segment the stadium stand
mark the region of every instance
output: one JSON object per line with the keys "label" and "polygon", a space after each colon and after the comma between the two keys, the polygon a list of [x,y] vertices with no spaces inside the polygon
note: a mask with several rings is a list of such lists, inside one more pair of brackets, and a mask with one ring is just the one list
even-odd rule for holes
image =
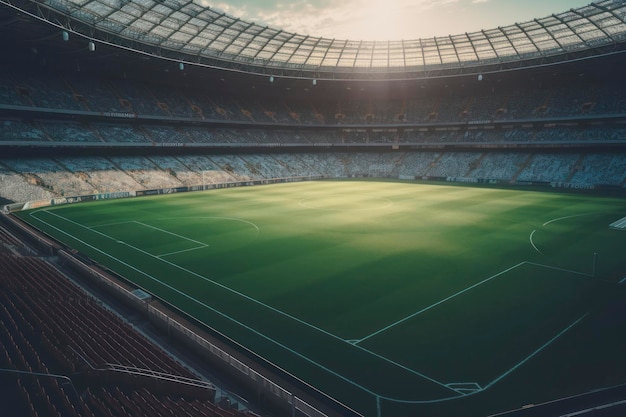
{"label": "stadium stand", "polygon": [[[251,412],[223,408],[215,403],[215,390],[211,384],[206,382],[150,342],[127,323],[71,282],[47,262],[39,258],[0,252],[0,347],[0,366],[5,369],[21,370],[17,378],[2,378],[3,394],[11,393],[26,400],[22,406],[28,409],[15,408],[15,414],[76,416],[165,415],[251,417]],[[4,228],[0,228],[0,247],[13,247],[21,245],[20,241]],[[69,383],[66,374],[82,374],[80,379]],[[84,388],[87,395],[78,395]],[[145,381],[156,380],[157,384]]]}
{"label": "stadium stand", "polygon": [[[68,196],[132,190],[145,190],[237,181],[321,175],[333,178],[362,177],[397,178],[431,178],[445,179],[449,177],[475,178],[482,180],[497,180],[503,183],[530,182],[547,184],[551,182],[565,182],[602,187],[623,187],[626,177],[623,161],[626,153],[584,152],[561,154],[542,152],[473,151],[469,152],[438,152],[350,153],[256,154],[231,154],[166,156],[162,155],[141,157],[121,156],[72,158],[68,157],[25,159],[7,158],[0,161],[4,182],[3,191],[6,198],[15,201],[39,200],[44,196]],[[27,188],[20,187],[24,183],[28,183]]]}

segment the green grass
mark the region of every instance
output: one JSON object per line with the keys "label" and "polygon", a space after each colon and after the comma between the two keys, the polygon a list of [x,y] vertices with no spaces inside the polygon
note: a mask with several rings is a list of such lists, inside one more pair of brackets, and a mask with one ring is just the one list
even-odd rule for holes
{"label": "green grass", "polygon": [[[624,289],[616,283],[626,276],[626,232],[609,229],[609,223],[626,216],[626,200],[585,195],[399,182],[353,181],[326,181],[272,185],[61,206],[21,213],[22,218],[115,271],[136,284],[365,415],[413,415],[421,411],[454,416],[462,403],[463,415],[478,415],[572,394],[613,383],[626,382],[625,366],[612,366],[612,373],[590,378],[588,373],[551,379],[541,375],[562,362],[564,348],[575,363],[584,363],[592,355],[614,350],[613,343],[624,343],[624,337],[610,337],[594,349],[560,345],[569,337],[591,333],[609,305],[622,304]],[[623,355],[612,353],[601,360],[614,365],[626,365]],[[594,253],[598,254],[596,276],[592,278]],[[527,384],[543,386],[536,394]],[[609,332],[624,325],[620,322],[605,330]]]}

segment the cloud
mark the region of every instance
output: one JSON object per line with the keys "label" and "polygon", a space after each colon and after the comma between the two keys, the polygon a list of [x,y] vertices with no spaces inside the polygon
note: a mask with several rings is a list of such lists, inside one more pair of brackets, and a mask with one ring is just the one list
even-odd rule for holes
{"label": "cloud", "polygon": [[228,3],[220,2],[214,3],[208,0],[200,0],[200,4],[206,7],[210,7],[213,9],[221,11],[231,16],[238,17],[243,17],[249,14],[248,8],[245,4],[241,5],[237,5],[236,3]]}
{"label": "cloud", "polygon": [[[543,13],[548,4],[553,8],[569,8],[560,4],[570,4],[573,0],[524,0],[438,0],[238,0],[196,0],[203,4],[244,20],[294,33],[334,39],[367,40],[392,40],[426,38],[437,36],[455,35],[509,24],[547,15],[555,10]],[[587,0],[575,0],[586,4]]]}
{"label": "cloud", "polygon": [[246,12],[242,17],[264,24],[300,34],[342,39],[387,39],[416,38],[415,31],[418,24],[420,14],[433,10],[450,9],[462,0],[335,0],[315,1],[299,0],[294,2],[284,3],[279,3],[270,9],[249,3]]}

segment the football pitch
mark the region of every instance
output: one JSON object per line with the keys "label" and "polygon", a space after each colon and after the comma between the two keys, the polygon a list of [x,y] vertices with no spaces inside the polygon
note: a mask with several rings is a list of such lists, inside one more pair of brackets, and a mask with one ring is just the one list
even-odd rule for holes
{"label": "football pitch", "polygon": [[626,199],[552,192],[390,181],[318,181],[236,188],[60,206],[17,213],[21,218],[121,275],[128,280],[365,416],[457,415],[478,416],[626,382],[626,327],[623,320],[611,320],[613,310],[622,308],[626,295],[626,232],[609,226],[626,216]]}

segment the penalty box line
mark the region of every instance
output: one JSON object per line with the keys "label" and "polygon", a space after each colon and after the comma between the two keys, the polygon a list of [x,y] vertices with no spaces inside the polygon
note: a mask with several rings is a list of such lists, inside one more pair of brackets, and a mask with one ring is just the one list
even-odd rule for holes
{"label": "penalty box line", "polygon": [[[54,229],[89,247],[98,252],[141,274],[203,307],[239,325],[262,338],[271,342],[312,364],[339,378],[373,396],[378,398],[378,394],[331,369],[275,340],[257,330],[213,307],[200,301],[186,293],[133,266],[94,246],[51,224],[42,219],[34,216],[35,213],[30,213],[32,217]],[[45,212],[77,225],[111,239],[111,237],[85,226],[50,211],[42,210]],[[199,320],[203,324],[212,329],[210,325]],[[125,245],[131,248],[141,251],[140,249]],[[287,374],[291,375],[286,371]]]}
{"label": "penalty box line", "polygon": [[353,344],[357,345],[388,330],[417,316],[462,294],[488,282],[502,275],[527,263],[526,260],[515,265],[485,279],[439,301],[433,304],[415,312],[380,329],[354,342]]}
{"label": "penalty box line", "polygon": [[[209,244],[195,240],[161,228],[154,226],[138,221],[132,220],[132,221],[104,224],[106,225],[99,225],[90,227],[82,226],[100,233],[95,229],[102,227],[134,223],[150,229],[156,230],[163,233],[168,234],[187,241],[197,244],[199,246],[195,247],[186,249],[157,255],[152,255],[160,258],[166,256],[172,255],[205,248],[210,246]],[[105,236],[110,237],[109,234]]]}
{"label": "penalty box line", "polygon": [[431,305],[413,313],[374,332],[360,339],[350,340],[352,344],[357,345],[364,341],[369,339],[382,333],[435,307],[444,303],[468,291],[486,283],[521,266],[526,264],[548,269],[556,270],[572,274],[588,277],[594,277],[590,274],[566,269],[548,265],[525,261],[524,261],[517,264],[464,289],[441,300]]}
{"label": "penalty box line", "polygon": [[[59,231],[126,266],[131,268],[168,288],[172,289],[176,292],[213,311],[246,328],[250,328],[253,332],[299,356],[330,373],[337,376],[346,381],[375,396],[378,396],[378,394],[363,386],[336,372],[271,338],[227,315],[176,289],[154,277],[99,249],[52,225],[41,219],[38,220]],[[156,256],[126,243],[123,243],[128,247],[146,255],[152,257],[217,286],[242,297],[286,317],[335,339],[345,342],[345,340],[329,332],[295,317],[244,294],[230,288],[226,286],[162,258]],[[354,343],[349,343],[354,347],[370,354],[390,364],[429,381],[435,384],[459,394],[460,392],[435,379],[428,376],[360,346]],[[42,211],[103,236],[109,239],[116,240],[112,237],[53,212],[46,210]]]}

